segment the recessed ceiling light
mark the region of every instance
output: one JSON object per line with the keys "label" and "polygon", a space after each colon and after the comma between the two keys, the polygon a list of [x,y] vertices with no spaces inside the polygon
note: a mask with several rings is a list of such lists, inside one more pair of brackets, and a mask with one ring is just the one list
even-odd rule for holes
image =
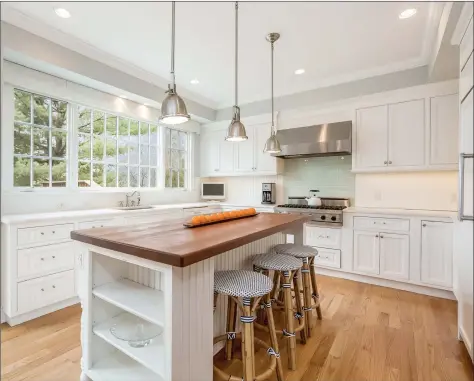
{"label": "recessed ceiling light", "polygon": [[413,16],[417,13],[417,9],[411,8],[405,10],[399,14],[399,19],[405,19],[409,18]]}
{"label": "recessed ceiling light", "polygon": [[62,18],[70,18],[71,16],[70,12],[63,8],[55,8],[54,10],[57,15]]}
{"label": "recessed ceiling light", "polygon": [[193,79],[189,82],[192,84],[199,84],[199,80],[197,79]]}
{"label": "recessed ceiling light", "polygon": [[297,75],[303,74],[305,73],[305,69],[298,69],[293,72]]}

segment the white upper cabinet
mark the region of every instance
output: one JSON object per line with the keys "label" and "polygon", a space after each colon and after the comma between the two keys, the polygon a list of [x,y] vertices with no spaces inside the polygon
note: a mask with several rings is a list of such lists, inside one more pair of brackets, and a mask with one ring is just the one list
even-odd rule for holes
{"label": "white upper cabinet", "polygon": [[394,104],[390,104],[388,110],[388,167],[421,166],[424,164],[425,126],[425,120],[424,99]]}
{"label": "white upper cabinet", "polygon": [[430,152],[429,165],[445,165],[458,163],[458,143],[459,105],[458,94],[448,95],[430,98],[430,117],[431,121],[430,126]]}
{"label": "white upper cabinet", "polygon": [[222,176],[234,172],[234,143],[225,140],[226,130],[218,130],[216,131],[207,131],[202,133],[200,137],[200,162],[201,166],[200,171],[202,177],[217,176]]}
{"label": "white upper cabinet", "polygon": [[388,106],[382,106],[366,108],[357,110],[357,121],[356,144],[357,148],[356,163],[356,167],[360,169],[369,168],[385,167],[387,164],[387,149],[388,127]]}
{"label": "white upper cabinet", "polygon": [[409,235],[393,234],[380,232],[380,275],[386,278],[405,280],[409,279],[409,260],[410,256],[409,249]]}
{"label": "white upper cabinet", "polygon": [[426,221],[422,221],[421,259],[421,281],[424,283],[437,286],[452,287],[453,259],[453,240],[452,223]]}
{"label": "white upper cabinet", "polygon": [[235,162],[236,163],[235,168],[235,172],[249,172],[254,171],[255,166],[254,163],[254,147],[255,143],[254,132],[254,127],[246,127],[246,133],[248,137],[248,140],[241,142],[235,144],[236,157]]}

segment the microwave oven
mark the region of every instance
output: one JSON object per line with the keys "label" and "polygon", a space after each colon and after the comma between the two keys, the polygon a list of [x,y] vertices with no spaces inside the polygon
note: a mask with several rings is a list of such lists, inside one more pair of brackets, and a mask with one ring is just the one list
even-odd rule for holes
{"label": "microwave oven", "polygon": [[226,187],[225,183],[209,183],[203,182],[201,185],[201,197],[202,199],[213,200],[224,200],[226,197]]}

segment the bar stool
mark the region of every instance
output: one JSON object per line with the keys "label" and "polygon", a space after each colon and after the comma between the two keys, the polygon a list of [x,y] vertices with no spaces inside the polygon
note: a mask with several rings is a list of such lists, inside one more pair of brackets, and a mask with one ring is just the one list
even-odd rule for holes
{"label": "bar stool", "polygon": [[[312,322],[311,315],[312,308],[315,307],[316,309],[318,319],[321,320],[322,316],[320,305],[320,300],[317,286],[315,270],[314,269],[314,259],[318,254],[317,249],[309,246],[293,244],[280,244],[275,246],[271,249],[273,253],[286,255],[302,259],[303,264],[301,268],[304,300],[304,309],[306,324],[306,333],[307,337],[311,337]],[[314,298],[314,305],[311,305],[311,298]]]}
{"label": "bar stool", "polygon": [[[303,344],[306,342],[305,327],[305,321],[303,316],[299,285],[297,279],[298,272],[302,267],[302,261],[287,255],[269,253],[254,256],[253,263],[255,271],[264,271],[262,272],[274,271],[273,287],[271,295],[275,296],[278,291],[280,281],[283,292],[283,303],[285,314],[285,329],[275,331],[282,334],[287,339],[288,355],[288,367],[292,370],[296,370],[296,332],[301,332]],[[296,298],[296,313],[294,313],[292,296],[291,291],[291,285],[292,281],[294,286]],[[268,330],[265,326],[255,323],[256,328]],[[293,319],[299,319],[299,325],[294,327]]]}
{"label": "bar stool", "polygon": [[[226,340],[226,359],[232,359],[233,340],[240,338],[242,342],[243,378],[228,374],[214,365],[214,374],[224,380],[233,381],[262,381],[270,378],[275,368],[278,381],[284,381],[274,321],[269,294],[273,287],[271,279],[265,275],[255,272],[243,270],[230,270],[226,271],[219,271],[214,274],[214,304],[216,304],[218,294],[228,295],[229,310],[228,308],[226,334],[214,338],[214,344]],[[254,313],[263,298],[267,311],[271,346],[254,336]],[[260,347],[267,348],[267,352],[271,358],[269,367],[262,373],[255,375],[255,344]],[[242,333],[235,333],[235,317],[236,305],[241,312]]]}

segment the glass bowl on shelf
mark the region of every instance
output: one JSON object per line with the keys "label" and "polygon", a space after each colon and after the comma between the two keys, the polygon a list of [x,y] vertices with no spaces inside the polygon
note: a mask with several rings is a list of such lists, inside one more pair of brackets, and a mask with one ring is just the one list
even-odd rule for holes
{"label": "glass bowl on shelf", "polygon": [[162,334],[163,328],[160,326],[149,322],[129,314],[128,314],[117,321],[110,329],[111,334],[118,339],[128,342],[129,346],[136,348],[142,348],[148,346],[152,341],[155,338]]}

